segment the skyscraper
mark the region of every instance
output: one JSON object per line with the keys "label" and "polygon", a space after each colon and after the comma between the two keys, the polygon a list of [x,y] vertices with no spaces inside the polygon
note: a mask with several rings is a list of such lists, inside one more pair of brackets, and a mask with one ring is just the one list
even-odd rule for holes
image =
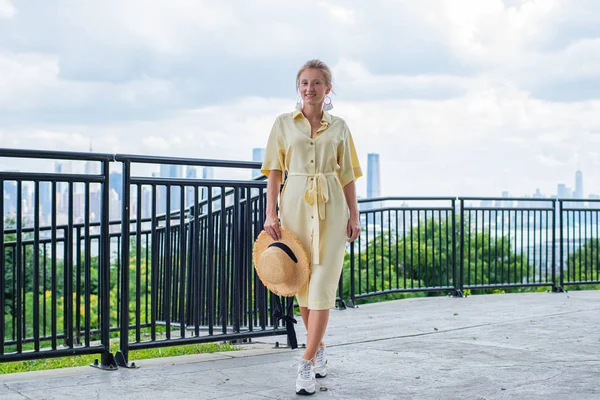
{"label": "skyscraper", "polygon": [[[252,161],[262,162],[264,158],[265,150],[265,148],[253,148],[252,159]],[[261,175],[260,169],[253,169],[252,172],[252,178]]]}
{"label": "skyscraper", "polygon": [[[185,202],[186,208],[193,204],[194,204],[195,198],[194,194],[195,188],[191,186],[190,187],[186,187],[186,197]],[[196,179],[197,177],[197,171],[196,167],[192,167],[188,166],[186,169],[186,178],[191,179]]]}
{"label": "skyscraper", "polygon": [[560,199],[567,199],[571,198],[571,190],[566,185],[561,183],[557,185],[557,197]]}
{"label": "skyscraper", "polygon": [[[99,166],[97,161],[86,161],[85,166],[85,173],[88,174],[99,174]],[[90,146],[89,150],[91,154],[93,151],[92,145],[92,141],[90,139]]]}
{"label": "skyscraper", "polygon": [[[380,167],[379,154],[375,153],[368,153],[367,174],[367,198],[374,198],[381,197]],[[382,206],[381,202],[372,202],[364,204],[363,209],[367,209],[379,208]],[[369,224],[373,223],[373,215],[369,214],[369,218],[366,220]]]}
{"label": "skyscraper", "polygon": [[[381,197],[380,165],[380,161],[379,154],[375,153],[368,153],[367,176],[367,198],[374,198]],[[382,205],[379,203],[371,203],[371,208],[376,208]]]}
{"label": "skyscraper", "polygon": [[40,215],[43,222],[49,221],[49,217],[51,213],[52,196],[51,189],[51,183],[49,182],[43,181],[39,183]]}
{"label": "skyscraper", "polygon": [[579,199],[583,199],[584,198],[583,191],[583,185],[582,172],[579,170],[577,170],[575,176],[575,189],[573,193],[573,198]]}
{"label": "skyscraper", "polygon": [[[166,165],[162,164],[160,168],[160,177],[165,178],[180,178],[183,176],[182,171],[182,165]],[[180,187],[176,186],[171,186],[170,191],[170,211],[179,210],[180,208]],[[165,195],[161,200],[160,208],[161,212],[166,212],[166,207],[167,199]],[[166,193],[164,188],[161,188],[161,192]]]}
{"label": "skyscraper", "polygon": [[[55,163],[55,173],[63,173],[68,174],[72,173],[72,165],[70,161],[61,162],[57,161]],[[57,191],[60,195],[61,194],[66,192],[68,188],[68,183],[66,182],[58,182],[57,185]]]}
{"label": "skyscraper", "polygon": [[375,153],[368,153],[367,179],[367,198],[381,197],[380,167],[380,163],[379,154]]}

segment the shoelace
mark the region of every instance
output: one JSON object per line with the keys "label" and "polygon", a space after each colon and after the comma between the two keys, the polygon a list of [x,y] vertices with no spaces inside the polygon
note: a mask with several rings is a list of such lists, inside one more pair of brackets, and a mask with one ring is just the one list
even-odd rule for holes
{"label": "shoelace", "polygon": [[313,379],[312,374],[312,366],[310,362],[311,361],[302,360],[300,363],[298,373],[299,374],[301,379],[307,381],[309,381]]}
{"label": "shoelace", "polygon": [[326,359],[326,357],[325,348],[321,347],[319,347],[316,354],[315,359],[315,364],[318,365],[322,365],[325,363]]}

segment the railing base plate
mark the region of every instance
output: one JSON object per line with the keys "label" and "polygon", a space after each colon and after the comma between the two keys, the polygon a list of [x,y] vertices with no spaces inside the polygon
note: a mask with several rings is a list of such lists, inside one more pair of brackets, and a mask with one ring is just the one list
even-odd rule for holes
{"label": "railing base plate", "polygon": [[98,359],[95,359],[93,364],[90,364],[91,367],[97,368],[106,371],[114,371],[118,370],[118,366],[112,353],[108,352],[108,353],[102,355],[101,361],[100,363]]}
{"label": "railing base plate", "polygon": [[339,310],[344,310],[348,307],[346,307],[346,303],[343,300],[339,300],[336,305],[336,309]]}
{"label": "railing base plate", "polygon": [[350,308],[359,308],[358,306],[354,304],[354,302],[350,299],[347,304],[347,307]]}
{"label": "railing base plate", "polygon": [[135,369],[140,368],[133,362],[128,362],[127,358],[124,353],[120,350],[116,353],[115,359],[116,363],[119,367],[121,367],[129,369]]}

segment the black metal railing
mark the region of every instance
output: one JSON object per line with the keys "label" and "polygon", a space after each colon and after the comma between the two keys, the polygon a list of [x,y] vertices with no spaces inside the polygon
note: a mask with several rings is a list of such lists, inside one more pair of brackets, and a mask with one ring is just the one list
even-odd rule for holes
{"label": "black metal railing", "polygon": [[[243,339],[286,332],[273,317],[273,298],[254,273],[251,256],[253,243],[264,223],[266,182],[262,179],[219,179],[169,178],[149,176],[148,170],[160,165],[241,169],[246,175],[260,163],[177,158],[0,149],[0,157],[35,160],[73,160],[99,163],[99,173],[73,174],[43,172],[48,168],[32,166],[37,172],[0,172],[0,235],[0,310],[0,362],[93,353],[102,354],[98,367],[109,369],[128,365],[129,350],[182,344]],[[348,247],[337,298],[339,308],[374,299],[394,298],[410,293],[449,293],[460,296],[465,290],[532,289],[547,287],[559,292],[564,288],[600,284],[599,235],[600,200],[421,197],[389,197],[359,200],[362,235]],[[118,339],[119,351],[115,360],[110,349],[110,338]],[[122,168],[118,182],[111,181],[110,167]]]}
{"label": "black metal railing", "polygon": [[[199,166],[218,166],[222,168],[257,168],[256,163],[167,158],[159,159],[148,157],[116,155],[115,159],[123,165],[123,201],[121,238],[130,238],[122,242],[121,263],[121,315],[120,348],[117,359],[119,365],[127,366],[129,350],[190,343],[200,343],[219,340],[232,340],[285,333],[272,318],[271,297],[254,272],[252,265],[252,244],[262,229],[265,206],[265,182],[257,180],[229,180],[166,178],[133,176],[131,167],[140,164],[161,164]],[[141,194],[145,188],[151,193],[148,199],[152,208],[149,226],[144,229],[140,211],[145,207]],[[151,291],[143,293],[141,268],[143,263],[151,278]],[[150,309],[150,320],[140,312],[142,296]],[[142,327],[149,328],[148,336],[142,337]],[[130,313],[130,302],[135,304],[135,313]],[[163,326],[164,334],[159,336],[156,329]],[[135,218],[131,219],[131,206],[136,210]],[[141,235],[150,233],[146,238],[144,246]],[[130,265],[134,270],[134,278],[130,274]],[[161,210],[156,210],[159,204],[165,207]],[[132,300],[130,294],[130,287],[134,291]],[[130,196],[136,192],[135,201]]]}
{"label": "black metal railing", "polygon": [[[452,245],[455,241],[455,198],[386,197],[374,199],[359,199],[362,232],[358,239],[350,247],[348,271],[349,279],[349,295],[350,305],[355,304],[358,299],[404,292],[456,291],[458,286],[455,274],[455,252]],[[384,207],[384,203],[392,204]]]}
{"label": "black metal railing", "polygon": [[[109,310],[108,205],[109,189],[108,185],[109,165],[113,155],[1,149],[0,156],[24,159],[39,159],[85,160],[100,163],[100,174],[61,174],[42,172],[0,172],[0,233],[3,239],[0,244],[0,310],[0,361],[7,361],[97,353],[102,355],[100,365],[109,367],[114,364],[109,341]],[[91,242],[88,218],[83,225],[84,235],[80,234],[82,227],[74,222],[75,185],[82,187],[86,217],[90,214],[90,186],[97,185],[101,207],[99,211],[98,253],[95,295],[92,295],[92,281],[90,261]],[[40,200],[49,186],[50,219],[46,227],[41,224]],[[33,212],[24,213],[23,185],[26,181],[33,185]],[[57,221],[57,198],[59,194],[65,197],[66,222]],[[4,218],[7,206],[15,210],[12,222]],[[84,328],[81,327],[81,302],[84,306]],[[82,332],[85,337],[84,343],[77,342]]]}
{"label": "black metal railing", "polygon": [[[490,289],[518,287],[549,286],[556,290],[555,279],[556,272],[554,254],[555,242],[555,221],[556,209],[554,200],[542,199],[527,199],[527,204],[516,208],[508,206],[512,202],[524,201],[522,199],[500,198],[461,198],[461,250],[463,289]],[[483,204],[477,205],[469,205],[464,202],[477,200]]]}
{"label": "black metal railing", "polygon": [[560,243],[558,250],[561,268],[559,278],[561,287],[582,285],[600,282],[600,200],[594,201],[569,199],[571,200],[558,200],[558,213],[560,217],[560,222],[558,226]]}

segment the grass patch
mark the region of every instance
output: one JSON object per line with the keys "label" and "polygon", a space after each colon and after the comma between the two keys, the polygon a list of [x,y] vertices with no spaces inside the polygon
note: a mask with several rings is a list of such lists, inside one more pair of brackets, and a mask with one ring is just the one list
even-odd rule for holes
{"label": "grass patch", "polygon": [[[73,356],[45,359],[21,361],[0,363],[0,374],[5,374],[34,371],[47,370],[83,366],[87,366],[93,363],[95,359],[100,358],[99,354],[94,355],[89,355]],[[133,350],[129,352],[129,359],[132,361],[155,358],[159,358],[195,354],[204,354],[209,353],[240,350],[241,347],[225,343],[206,343],[208,344],[186,345],[151,349]],[[118,346],[112,349],[114,355],[118,349]]]}

